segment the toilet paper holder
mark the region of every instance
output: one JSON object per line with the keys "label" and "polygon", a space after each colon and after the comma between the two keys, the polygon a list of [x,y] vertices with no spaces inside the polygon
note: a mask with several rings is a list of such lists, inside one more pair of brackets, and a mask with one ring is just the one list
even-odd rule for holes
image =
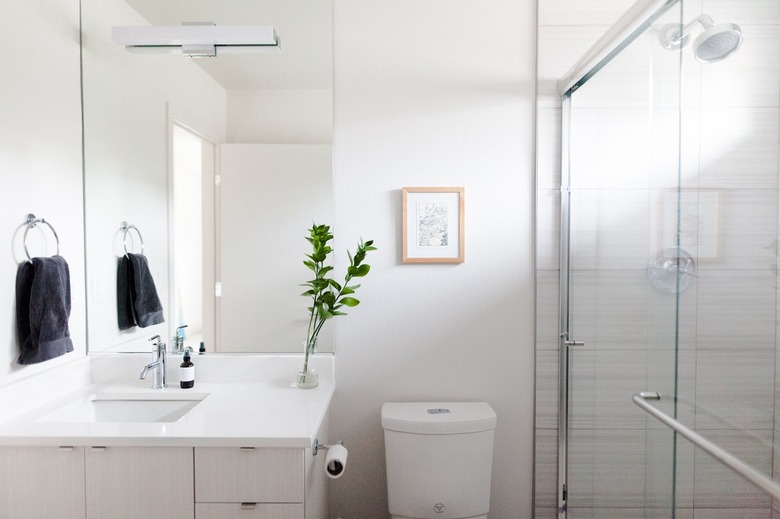
{"label": "toilet paper holder", "polygon": [[343,441],[339,441],[335,444],[320,444],[318,440],[318,439],[315,438],[312,448],[312,456],[316,456],[318,452],[318,450],[322,449],[326,450],[335,445],[339,445],[343,446]]}
{"label": "toilet paper holder", "polygon": [[324,464],[324,470],[327,476],[332,479],[338,479],[344,474],[347,462],[348,452],[341,441],[336,444],[327,445],[319,443],[318,439],[315,438],[312,450],[314,457],[320,449],[329,449]]}

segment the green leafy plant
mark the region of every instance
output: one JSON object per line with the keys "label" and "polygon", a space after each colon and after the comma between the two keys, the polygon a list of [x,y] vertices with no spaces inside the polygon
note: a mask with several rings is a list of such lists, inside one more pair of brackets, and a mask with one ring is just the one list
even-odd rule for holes
{"label": "green leafy plant", "polygon": [[309,288],[300,295],[312,298],[312,305],[308,307],[309,315],[303,372],[308,373],[309,356],[313,353],[319,333],[326,321],[336,316],[347,315],[343,308],[357,306],[360,302],[354,295],[360,284],[351,284],[353,279],[365,277],[370,271],[370,265],[364,262],[368,252],[376,250],[373,246],[373,240],[359,242],[354,254],[347,251],[350,263],[342,284],[327,276],[335,267],[325,264],[333,249],[327,243],[334,238],[329,226],[313,224],[306,239],[312,246],[312,251],[303,262],[314,274],[314,278],[301,285]]}

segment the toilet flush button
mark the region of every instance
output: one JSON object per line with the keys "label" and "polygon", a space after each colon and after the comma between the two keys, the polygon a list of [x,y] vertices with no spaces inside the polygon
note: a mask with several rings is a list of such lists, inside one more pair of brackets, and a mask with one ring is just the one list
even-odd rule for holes
{"label": "toilet flush button", "polygon": [[434,511],[437,513],[443,513],[445,510],[445,505],[441,503],[437,503],[434,507]]}

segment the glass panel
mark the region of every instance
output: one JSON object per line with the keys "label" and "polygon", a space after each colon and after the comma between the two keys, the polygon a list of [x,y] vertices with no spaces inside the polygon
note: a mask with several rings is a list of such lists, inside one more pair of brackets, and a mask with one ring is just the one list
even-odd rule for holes
{"label": "glass panel", "polygon": [[[777,467],[773,442],[777,436],[776,391],[778,293],[777,289],[778,189],[780,126],[780,2],[756,0],[707,0],[686,6],[684,18],[687,22],[705,13],[720,29],[736,23],[744,37],[740,49],[721,61],[705,65],[694,58],[694,48],[706,29],[700,26],[693,29],[691,45],[682,51],[682,125],[681,178],[683,218],[681,240],[692,244],[690,250],[698,259],[697,291],[681,304],[679,412],[682,423],[771,478],[773,465]],[[780,507],[773,514],[771,497],[681,438],[677,455],[678,517],[689,517],[692,513],[726,518],[777,517]]]}
{"label": "glass panel", "polygon": [[686,262],[678,242],[679,209],[680,53],[666,51],[658,40],[661,26],[681,21],[680,7],[667,11],[653,26],[570,97],[569,155],[570,171],[570,338],[586,344],[570,348],[568,519],[615,517],[673,517],[675,493],[675,437],[670,430],[641,411],[632,403],[632,395],[641,391],[658,391],[663,397],[659,407],[674,415],[673,400],[677,390],[678,340],[678,307],[697,295],[692,276],[679,274],[695,264]]}

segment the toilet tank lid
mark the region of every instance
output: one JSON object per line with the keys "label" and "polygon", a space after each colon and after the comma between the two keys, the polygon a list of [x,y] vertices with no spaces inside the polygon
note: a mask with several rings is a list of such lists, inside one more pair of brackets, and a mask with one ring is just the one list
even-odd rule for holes
{"label": "toilet tank lid", "polygon": [[422,434],[456,434],[480,432],[495,429],[496,425],[496,415],[493,409],[485,402],[407,402],[403,403],[385,403],[382,407],[381,415],[382,427],[386,430]]}

